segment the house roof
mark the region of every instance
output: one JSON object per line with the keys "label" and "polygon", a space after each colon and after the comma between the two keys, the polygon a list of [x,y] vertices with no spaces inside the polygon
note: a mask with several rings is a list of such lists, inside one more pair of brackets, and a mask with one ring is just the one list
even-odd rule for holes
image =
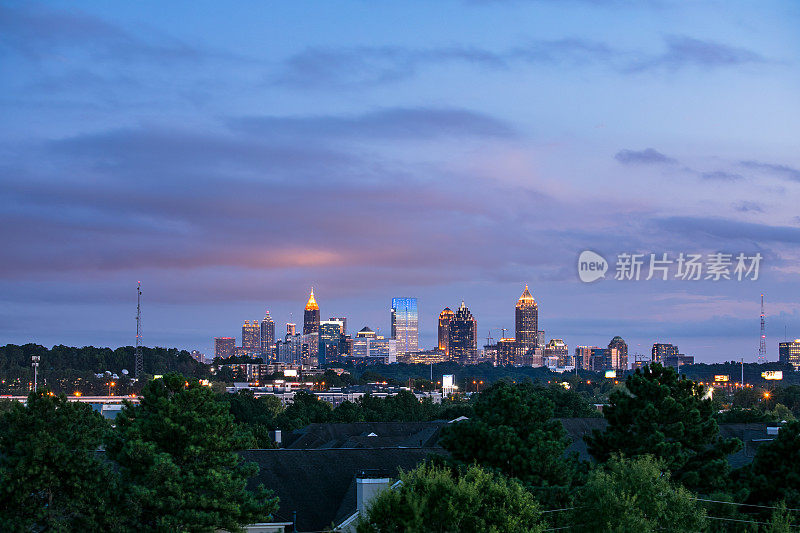
{"label": "house roof", "polygon": [[284,447],[291,449],[361,448],[408,447],[432,447],[437,445],[440,429],[447,424],[443,421],[431,422],[370,422],[326,424],[316,423],[294,431],[284,437]]}
{"label": "house roof", "polygon": [[293,521],[293,513],[297,511],[296,524],[299,532],[322,531],[338,521],[351,515],[356,509],[355,477],[361,470],[380,472],[387,477],[397,478],[399,469],[410,470],[423,461],[430,454],[440,455],[446,453],[440,448],[378,448],[340,449],[288,449],[248,450],[241,453],[245,460],[259,464],[259,473],[248,483],[252,487],[262,484],[279,498],[279,509],[273,517],[273,521]]}

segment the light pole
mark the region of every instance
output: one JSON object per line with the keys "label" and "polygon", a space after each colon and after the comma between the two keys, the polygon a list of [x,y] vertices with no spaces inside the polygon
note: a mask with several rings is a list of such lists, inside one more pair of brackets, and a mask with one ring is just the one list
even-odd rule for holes
{"label": "light pole", "polygon": [[108,385],[109,387],[109,396],[110,398],[111,394],[112,387],[115,387],[115,383],[114,381],[110,381]]}
{"label": "light pole", "polygon": [[34,393],[37,389],[38,385],[38,368],[40,360],[40,356],[35,355],[31,357],[32,365],[32,366],[34,370]]}

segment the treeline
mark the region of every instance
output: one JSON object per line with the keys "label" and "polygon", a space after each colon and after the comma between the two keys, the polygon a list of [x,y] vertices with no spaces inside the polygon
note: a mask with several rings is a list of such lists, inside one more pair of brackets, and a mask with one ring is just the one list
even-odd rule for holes
{"label": "treeline", "polygon": [[[32,380],[31,356],[40,356],[39,369],[40,383],[46,381],[53,391],[60,392],[60,384],[63,380],[78,377],[88,379],[94,374],[108,371],[122,376],[122,369],[127,370],[132,378],[134,371],[134,347],[130,346],[115,348],[100,348],[92,346],[76,347],[57,345],[50,348],[35,344],[16,345],[8,344],[0,348],[0,376],[7,381],[21,379],[26,383]],[[151,375],[177,372],[190,377],[205,378],[209,376],[208,367],[194,360],[187,351],[173,348],[142,347],[144,373]],[[73,390],[62,390],[69,393]]]}

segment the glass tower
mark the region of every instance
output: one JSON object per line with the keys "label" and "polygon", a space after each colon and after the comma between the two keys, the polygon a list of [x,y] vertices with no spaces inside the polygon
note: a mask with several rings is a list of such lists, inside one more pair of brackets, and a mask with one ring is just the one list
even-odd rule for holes
{"label": "glass tower", "polygon": [[418,331],[418,311],[416,298],[393,298],[391,312],[391,338],[396,339],[396,349],[398,355],[411,353],[415,353],[419,351]]}

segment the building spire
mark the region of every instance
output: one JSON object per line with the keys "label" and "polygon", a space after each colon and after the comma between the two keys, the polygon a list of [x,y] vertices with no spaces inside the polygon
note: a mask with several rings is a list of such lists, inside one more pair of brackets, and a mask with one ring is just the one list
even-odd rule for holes
{"label": "building spire", "polygon": [[311,291],[310,296],[306,305],[305,310],[309,311],[310,310],[319,310],[318,304],[317,304],[315,299],[313,287],[312,287]]}
{"label": "building spire", "polygon": [[529,291],[527,283],[524,290],[517,303],[518,306],[536,304],[534,299]]}

